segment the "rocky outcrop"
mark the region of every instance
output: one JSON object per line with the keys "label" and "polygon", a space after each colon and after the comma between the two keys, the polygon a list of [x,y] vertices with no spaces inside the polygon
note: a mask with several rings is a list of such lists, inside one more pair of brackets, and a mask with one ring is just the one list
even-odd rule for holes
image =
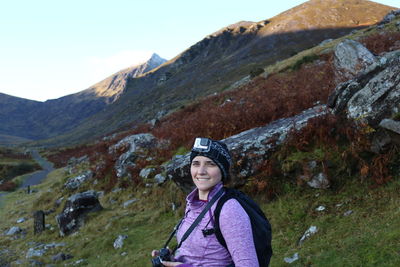
{"label": "rocky outcrop", "polygon": [[372,127],[377,128],[383,119],[390,118],[399,112],[400,90],[400,51],[395,51],[386,54],[380,58],[379,62],[375,63],[359,74],[353,79],[339,85],[335,90],[333,94],[329,97],[328,106],[333,109],[333,112],[337,114],[342,113],[346,113],[349,118],[360,120],[367,123]]}
{"label": "rocky outcrop", "polygon": [[156,138],[151,134],[137,134],[126,137],[110,148],[109,151],[110,154],[114,153],[120,149],[127,149],[127,151],[121,155],[120,155],[115,164],[115,169],[117,177],[122,177],[129,174],[127,171],[129,167],[135,167],[135,160],[141,156],[145,150],[150,150],[148,149],[154,148],[157,142]]}
{"label": "rocky outcrop", "polygon": [[378,60],[371,52],[360,43],[353,40],[347,39],[335,46],[334,55],[334,64],[336,72],[336,79],[342,79],[346,80],[354,78],[359,72],[364,70],[373,64],[377,64]]}
{"label": "rocky outcrop", "polygon": [[69,197],[61,214],[56,216],[56,220],[60,231],[60,235],[63,236],[70,234],[74,231],[78,229],[84,224],[84,218],[87,213],[101,210],[102,208],[98,199],[98,194],[94,191],[85,191],[87,192],[79,193],[75,194]]}
{"label": "rocky outcrop", "polygon": [[[244,184],[249,176],[256,174],[259,170],[259,165],[266,160],[271,153],[285,140],[289,132],[295,129],[299,130],[306,125],[309,119],[324,115],[327,111],[325,106],[318,106],[309,109],[294,117],[281,119],[271,123],[263,127],[254,128],[223,140],[227,145],[233,155],[235,162],[232,170],[233,184],[236,185]],[[167,177],[172,180],[185,191],[189,191],[194,187],[190,176],[189,159],[190,154],[175,156],[166,167]]]}
{"label": "rocky outcrop", "polygon": [[64,185],[64,187],[70,190],[74,190],[78,188],[86,181],[92,178],[93,176],[93,172],[89,170],[77,176],[71,178],[67,180],[67,181]]}
{"label": "rocky outcrop", "polygon": [[388,13],[379,23],[379,25],[385,24],[389,23],[395,19],[395,18],[400,16],[400,9],[396,9],[398,10],[393,10]]}

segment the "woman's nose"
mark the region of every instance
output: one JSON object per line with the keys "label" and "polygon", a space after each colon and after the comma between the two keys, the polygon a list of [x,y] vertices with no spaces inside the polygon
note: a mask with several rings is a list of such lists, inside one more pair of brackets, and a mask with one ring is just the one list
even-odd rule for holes
{"label": "woman's nose", "polygon": [[198,169],[199,173],[204,174],[202,173],[206,173],[206,166],[204,165],[200,165],[199,170]]}

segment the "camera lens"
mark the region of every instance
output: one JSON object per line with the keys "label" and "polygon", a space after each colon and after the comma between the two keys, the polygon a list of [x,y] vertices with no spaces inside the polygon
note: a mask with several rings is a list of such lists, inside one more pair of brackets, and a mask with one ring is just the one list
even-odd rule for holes
{"label": "camera lens", "polygon": [[163,249],[160,249],[159,253],[159,257],[163,260],[164,260],[168,261],[170,258],[170,253],[169,249],[165,248],[161,248]]}
{"label": "camera lens", "polygon": [[163,264],[161,262],[160,257],[155,257],[157,258],[154,258],[150,261],[152,261],[152,266],[155,267],[163,267]]}

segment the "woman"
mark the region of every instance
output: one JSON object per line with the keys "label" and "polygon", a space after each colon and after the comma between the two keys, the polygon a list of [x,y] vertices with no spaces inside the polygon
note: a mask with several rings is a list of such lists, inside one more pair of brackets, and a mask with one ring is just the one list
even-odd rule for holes
{"label": "woman", "polygon": [[[254,245],[250,220],[247,214],[237,200],[230,199],[223,205],[220,216],[220,230],[227,244],[227,249],[219,243],[213,231],[214,220],[213,215],[217,203],[214,203],[198,224],[178,249],[173,258],[174,261],[161,261],[164,266],[192,267],[197,266],[204,266],[208,267],[215,266],[255,267],[259,266],[256,251]],[[226,145],[222,142],[204,138],[196,138],[190,157],[190,168],[192,179],[196,187],[187,197],[187,204],[184,218],[178,229],[177,236],[178,243],[181,241],[182,237],[204,208],[209,200],[210,201],[230,178],[229,170],[231,163],[231,157]],[[153,250],[152,257],[157,256],[157,252]]]}

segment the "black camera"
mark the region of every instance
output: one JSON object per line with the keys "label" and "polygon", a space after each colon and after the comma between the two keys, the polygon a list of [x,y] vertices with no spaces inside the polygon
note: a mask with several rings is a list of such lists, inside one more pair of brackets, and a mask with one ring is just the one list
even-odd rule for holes
{"label": "black camera", "polygon": [[170,250],[166,248],[163,248],[159,250],[159,255],[151,260],[152,262],[152,266],[155,267],[161,267],[165,266],[160,262],[163,261],[170,261],[171,259],[171,257]]}

